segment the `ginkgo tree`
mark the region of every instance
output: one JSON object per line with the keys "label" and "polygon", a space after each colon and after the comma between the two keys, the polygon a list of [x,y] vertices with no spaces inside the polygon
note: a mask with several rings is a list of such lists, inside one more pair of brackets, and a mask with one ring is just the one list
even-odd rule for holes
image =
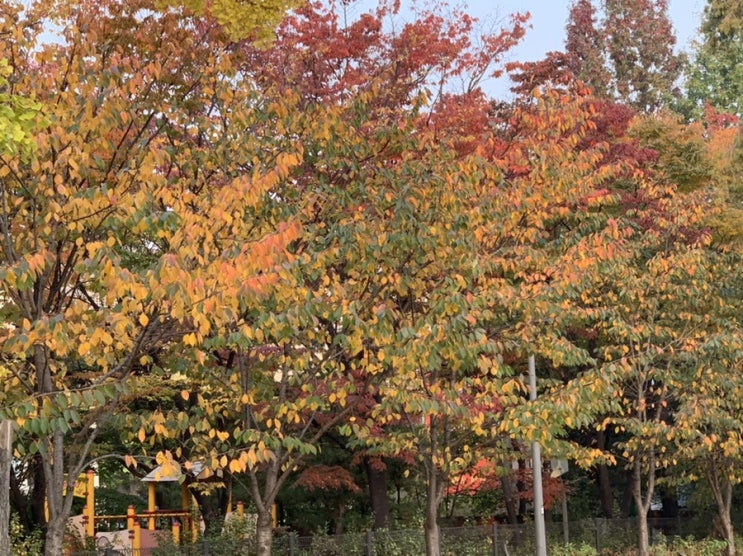
{"label": "ginkgo tree", "polygon": [[[8,402],[2,413],[18,423],[22,436],[17,455],[40,454],[48,509],[45,551],[49,555],[62,553],[62,538],[72,503],[72,491],[64,489],[65,477],[77,477],[87,464],[101,426],[122,408],[137,374],[164,372],[158,363],[179,346],[195,346],[211,333],[235,322],[245,299],[262,293],[273,278],[275,266],[290,258],[285,246],[299,234],[299,224],[260,218],[261,206],[269,193],[299,160],[302,148],[289,138],[257,131],[287,114],[280,105],[254,96],[248,83],[233,80],[231,52],[222,27],[205,17],[194,19],[181,10],[148,11],[148,2],[79,2],[62,9],[54,3],[41,1],[25,9],[6,2],[2,7],[2,57],[11,61],[8,79],[17,95],[35,100],[46,123],[36,132],[37,155],[29,161],[6,151],[0,160],[3,235],[0,265],[3,364],[13,375],[3,383]],[[42,42],[43,19],[53,17],[61,32],[59,42]]]}

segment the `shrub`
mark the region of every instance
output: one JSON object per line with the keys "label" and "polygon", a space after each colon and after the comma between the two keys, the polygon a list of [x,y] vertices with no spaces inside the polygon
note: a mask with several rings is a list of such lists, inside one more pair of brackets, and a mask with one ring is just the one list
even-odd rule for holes
{"label": "shrub", "polygon": [[42,554],[43,540],[43,535],[40,529],[34,530],[31,534],[27,534],[20,522],[18,515],[14,513],[11,517],[9,532],[11,548],[11,556],[36,556]]}

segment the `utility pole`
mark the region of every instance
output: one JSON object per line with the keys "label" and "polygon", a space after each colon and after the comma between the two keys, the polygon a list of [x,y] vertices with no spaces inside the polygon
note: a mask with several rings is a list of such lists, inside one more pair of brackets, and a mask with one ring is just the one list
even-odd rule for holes
{"label": "utility pole", "polygon": [[[535,441],[532,444],[532,460],[534,503],[534,517],[536,536],[536,556],[547,556],[546,543],[546,534],[544,514],[544,508],[542,478],[542,470],[541,451],[539,443]],[[536,380],[535,359],[534,355],[530,355],[528,362],[530,389],[530,400],[534,402],[537,398],[537,387]]]}
{"label": "utility pole", "polygon": [[10,476],[12,461],[13,427],[12,421],[3,419],[0,423],[0,554],[10,554],[11,550],[9,533],[10,511]]}

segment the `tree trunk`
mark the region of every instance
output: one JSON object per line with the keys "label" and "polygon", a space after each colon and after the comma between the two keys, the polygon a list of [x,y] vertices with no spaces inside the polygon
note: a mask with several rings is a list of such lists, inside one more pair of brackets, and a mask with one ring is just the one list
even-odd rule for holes
{"label": "tree trunk", "polygon": [[224,519],[225,513],[221,510],[220,505],[219,494],[215,491],[207,493],[193,490],[192,493],[198,505],[200,513],[204,523],[204,536],[207,537],[217,535],[221,532],[224,524]]}
{"label": "tree trunk", "polygon": [[621,517],[625,519],[629,518],[631,516],[631,512],[633,499],[633,472],[630,468],[625,475],[625,481],[621,505]]}
{"label": "tree trunk", "polygon": [[67,519],[62,516],[56,517],[58,518],[48,521],[45,539],[45,556],[59,556],[64,554],[63,547],[65,528]]}
{"label": "tree trunk", "polygon": [[426,548],[426,556],[440,556],[440,542],[438,522],[438,509],[443,498],[445,481],[440,472],[440,470],[434,462],[434,455],[437,451],[437,444],[432,441],[432,446],[431,453],[424,458],[424,465],[426,472],[426,478],[427,482],[426,487],[424,532]]}
{"label": "tree trunk", "polygon": [[429,484],[429,494],[426,501],[426,510],[424,526],[426,549],[426,556],[440,556],[440,546],[439,529],[437,521],[437,508],[436,497]]}
{"label": "tree trunk", "polygon": [[256,526],[257,552],[258,556],[271,556],[272,549],[273,527],[271,512],[270,507],[265,511],[259,512]]}
{"label": "tree trunk", "polygon": [[65,526],[70,514],[71,504],[64,499],[70,496],[64,494],[64,433],[60,431],[54,431],[51,436],[50,441],[46,443],[47,447],[47,454],[44,458],[44,462],[46,485],[46,501],[49,517],[45,540],[45,556],[59,556],[62,552],[62,547],[64,539]]}
{"label": "tree trunk", "polygon": [[666,487],[659,489],[661,497],[662,505],[661,517],[666,518],[676,518],[679,512],[678,499],[677,493],[675,487],[670,487],[666,486]]}
{"label": "tree trunk", "polygon": [[344,501],[340,498],[336,511],[335,520],[335,524],[333,530],[333,535],[343,535],[345,531],[345,526],[344,522],[345,510],[346,507]]}
{"label": "tree trunk", "polygon": [[[602,516],[609,519],[613,517],[613,494],[609,474],[609,470],[607,465],[602,463],[597,466],[596,471],[596,476],[597,486],[599,493],[600,508]],[[606,431],[601,430],[597,434],[597,448],[603,451],[606,450],[608,444]]]}
{"label": "tree trunk", "polygon": [[649,457],[648,470],[647,486],[643,494],[642,473],[642,465],[638,458],[633,464],[632,484],[633,497],[637,507],[638,541],[638,556],[649,556],[649,540],[648,513],[653,496],[655,481],[655,458]]}
{"label": "tree trunk", "polygon": [[500,480],[505,502],[508,524],[513,525],[518,523],[517,509],[518,507],[518,498],[516,494],[516,484],[511,471],[506,474]]}
{"label": "tree trunk", "polygon": [[732,496],[732,483],[729,478],[728,471],[719,469],[714,459],[709,459],[707,466],[707,476],[715,501],[718,515],[723,534],[727,543],[726,556],[735,556],[736,552],[735,543],[735,533],[733,524],[731,518]]}
{"label": "tree trunk", "polygon": [[249,469],[250,489],[257,511],[258,517],[256,525],[257,556],[270,556],[272,551],[273,531],[273,507],[279,490],[289,473],[288,468],[282,474],[281,470],[286,461],[282,458],[287,454],[277,450],[275,454],[276,458],[268,463],[262,474],[262,485],[255,469]]}
{"label": "tree trunk", "polygon": [[734,527],[729,512],[719,512],[720,520],[724,535],[727,542],[727,547],[725,552],[726,556],[736,556],[735,534]]}
{"label": "tree trunk", "polygon": [[613,502],[614,504],[612,488],[609,477],[609,470],[607,465],[602,463],[597,466],[597,485],[599,493],[600,508],[601,514],[604,518],[611,519],[613,516]]}
{"label": "tree trunk", "polygon": [[526,460],[520,459],[518,463],[519,470],[518,471],[518,478],[516,482],[516,489],[518,500],[518,521],[523,524],[527,509],[527,502],[526,497],[521,495],[526,492],[526,486],[524,482],[524,475],[526,471]]}
{"label": "tree trunk", "polygon": [[373,526],[375,530],[389,527],[389,503],[387,493],[387,483],[385,470],[382,467],[381,462],[376,462],[368,457],[365,460],[365,467],[369,488],[370,501],[374,519]]}
{"label": "tree trunk", "polygon": [[639,512],[637,517],[638,531],[638,556],[649,556],[649,532],[647,516],[640,513]]}

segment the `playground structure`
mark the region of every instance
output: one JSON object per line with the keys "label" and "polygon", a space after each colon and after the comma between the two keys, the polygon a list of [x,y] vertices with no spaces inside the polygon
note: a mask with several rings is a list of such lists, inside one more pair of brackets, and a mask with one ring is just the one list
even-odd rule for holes
{"label": "playground structure", "polygon": [[[72,521],[81,536],[87,539],[93,539],[96,544],[118,549],[131,550],[132,554],[144,556],[149,553],[149,549],[157,546],[156,533],[170,530],[174,544],[179,544],[186,539],[185,535],[191,534],[193,542],[198,537],[200,526],[199,520],[194,518],[194,507],[188,485],[184,481],[181,485],[181,510],[161,510],[156,505],[156,486],[158,482],[176,482],[180,480],[180,475],[174,476],[164,474],[157,468],[142,479],[148,486],[148,507],[146,511],[137,513],[132,505],[128,507],[126,515],[95,515],[95,470],[88,470],[84,478],[80,479],[76,485],[76,491],[83,493],[80,483],[85,482],[84,494],[86,502],[81,516],[76,516]],[[106,532],[98,532],[96,525],[104,523],[108,524],[113,523],[127,524],[117,530]],[[238,517],[244,515],[244,502],[238,502],[236,509]],[[194,469],[194,474],[198,477],[200,469]],[[163,522],[169,523],[169,527],[163,527]]]}

